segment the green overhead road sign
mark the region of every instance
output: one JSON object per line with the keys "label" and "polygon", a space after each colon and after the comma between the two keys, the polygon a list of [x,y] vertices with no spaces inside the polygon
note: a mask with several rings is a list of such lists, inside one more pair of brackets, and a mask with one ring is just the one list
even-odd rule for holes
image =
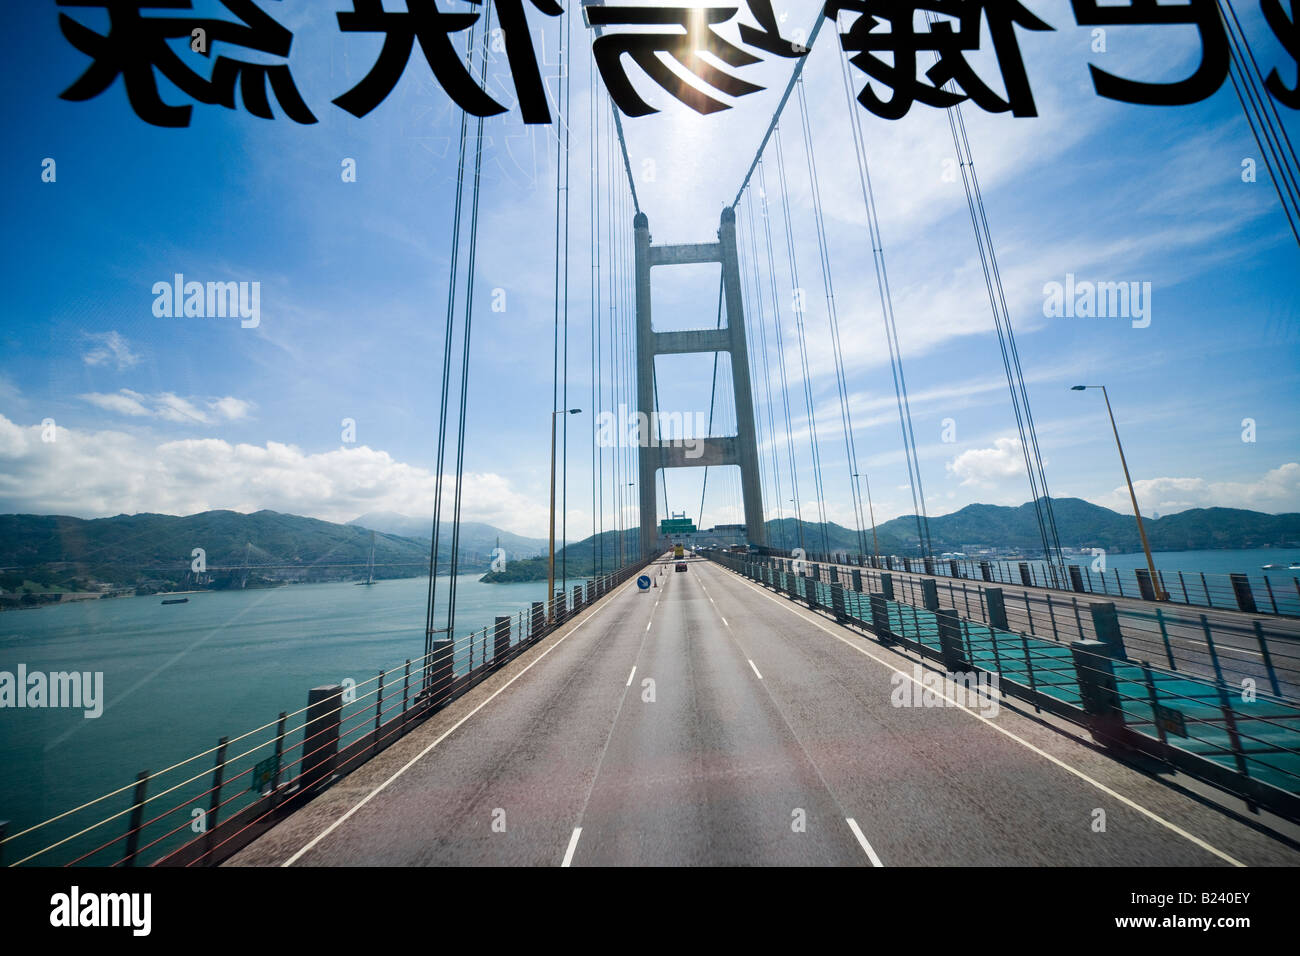
{"label": "green overhead road sign", "polygon": [[668,535],[689,533],[693,533],[697,530],[692,520],[688,519],[665,519],[661,520],[660,525],[661,534]]}

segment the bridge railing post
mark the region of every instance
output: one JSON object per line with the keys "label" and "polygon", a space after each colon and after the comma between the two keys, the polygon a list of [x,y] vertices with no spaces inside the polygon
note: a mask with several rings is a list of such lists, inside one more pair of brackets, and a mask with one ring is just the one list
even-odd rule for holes
{"label": "bridge railing post", "polygon": [[1091,602],[1090,609],[1096,639],[1107,646],[1111,657],[1120,660],[1127,660],[1127,654],[1114,602]]}
{"label": "bridge railing post", "polygon": [[998,587],[983,588],[987,611],[987,621],[993,627],[1005,631],[1010,630],[1006,612],[1003,588]]}
{"label": "bridge railing post", "polygon": [[493,656],[494,663],[499,664],[504,661],[509,652],[511,632],[511,618],[507,616],[495,616],[495,622]]}
{"label": "bridge railing post", "polygon": [[1156,594],[1154,586],[1149,570],[1145,569],[1136,569],[1135,574],[1137,579],[1140,595],[1143,600],[1152,601],[1156,601]]}
{"label": "bridge railing post", "polygon": [[140,835],[143,823],[143,813],[149,775],[149,771],[145,770],[138,773],[133,795],[131,812],[128,822],[128,828],[125,838],[125,854],[122,862],[123,866],[132,867],[136,866]]}
{"label": "bridge railing post", "polygon": [[338,684],[321,686],[310,689],[302,744],[302,768],[300,789],[305,792],[329,776],[333,770],[338,750],[343,687]]}
{"label": "bridge railing post", "polygon": [[895,600],[895,594],[893,581],[893,577],[891,573],[882,573],[880,576],[881,592],[886,600],[891,601]]}
{"label": "bridge railing post", "polygon": [[832,609],[837,622],[842,623],[848,621],[844,589],[839,583],[830,583]]}
{"label": "bridge railing post", "polygon": [[872,622],[871,626],[873,631],[883,644],[890,644],[896,640],[892,631],[891,632],[886,595],[880,593],[871,593],[869,599]]}
{"label": "bridge railing post", "polygon": [[546,617],[545,606],[543,602],[532,602],[532,613],[528,638],[531,643],[541,638],[544,629]]}
{"label": "bridge railing post", "polygon": [[1069,565],[1068,570],[1072,590],[1078,593],[1085,593],[1085,588],[1083,578],[1079,565]]}
{"label": "bridge railing post", "polygon": [[1114,671],[1110,645],[1094,640],[1071,641],[1070,647],[1080,693],[1081,702],[1090,732],[1097,741],[1110,746],[1116,743],[1123,729],[1123,716]]}
{"label": "bridge railing post", "polygon": [[451,694],[454,681],[454,641],[449,634],[443,634],[433,642],[430,658],[430,680],[426,703],[435,704],[446,700]]}
{"label": "bridge railing post", "polygon": [[935,611],[942,662],[948,673],[955,673],[971,669],[966,657],[962,639],[962,631],[959,617],[955,610],[945,609]]}
{"label": "bridge railing post", "polygon": [[932,578],[925,578],[921,580],[921,587],[923,602],[923,607],[927,610],[936,613],[939,609],[937,586],[937,581]]}
{"label": "bridge railing post", "polygon": [[1232,572],[1229,576],[1231,584],[1238,607],[1242,611],[1249,614],[1256,614],[1258,611],[1249,579],[1246,574]]}

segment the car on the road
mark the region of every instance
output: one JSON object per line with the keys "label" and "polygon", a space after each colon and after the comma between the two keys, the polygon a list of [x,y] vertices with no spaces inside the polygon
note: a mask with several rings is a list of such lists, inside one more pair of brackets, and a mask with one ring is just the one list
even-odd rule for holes
{"label": "car on the road", "polygon": [[675,572],[683,572],[687,571],[687,564],[683,561],[678,561],[675,566]]}

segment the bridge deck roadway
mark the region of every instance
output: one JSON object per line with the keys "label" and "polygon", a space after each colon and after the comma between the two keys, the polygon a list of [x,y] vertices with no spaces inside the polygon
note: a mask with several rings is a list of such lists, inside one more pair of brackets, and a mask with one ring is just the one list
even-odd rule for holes
{"label": "bridge deck roadway", "polygon": [[687,574],[658,566],[659,586],[640,593],[632,582],[278,825],[229,861],[228,865],[690,865],[694,864],[899,865],[1295,865],[1300,862],[1296,828],[1197,796],[1211,791],[1177,777],[1172,787],[1095,749],[1074,727],[1049,723],[1004,702],[994,716],[956,706],[900,707],[890,703],[898,686],[910,689],[916,662],[712,564],[692,560]]}

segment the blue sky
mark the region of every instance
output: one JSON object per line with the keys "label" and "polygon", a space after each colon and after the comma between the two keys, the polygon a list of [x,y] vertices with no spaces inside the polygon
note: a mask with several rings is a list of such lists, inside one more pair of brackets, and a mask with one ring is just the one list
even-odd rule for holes
{"label": "blue sky", "polygon": [[[330,103],[369,71],[379,38],[339,33],[333,15],[349,3],[267,0],[259,5],[295,33],[288,64],[319,124],[307,126],[196,103],[188,129],[154,129],[131,112],[120,78],[104,95],[80,104],[58,99],[88,63],[60,34],[53,4],[30,5],[0,40],[7,73],[1,165],[8,197],[0,264],[8,300],[0,324],[0,511],[97,515],[266,508],[343,521],[375,509],[427,515],[431,502],[459,115],[416,50],[399,86],[372,114],[356,119]],[[1056,30],[1019,36],[1040,116],[1026,120],[964,108],[1052,491],[1127,511],[1127,497],[1099,393],[1067,391],[1078,382],[1108,385],[1144,510],[1162,513],[1213,505],[1300,511],[1300,255],[1261,161],[1256,183],[1242,182],[1241,161],[1261,158],[1229,85],[1204,103],[1173,109],[1126,105],[1095,96],[1086,65],[1151,80],[1186,76],[1200,54],[1191,28],[1109,28],[1103,55],[1063,1],[1026,4]],[[944,115],[919,105],[896,123],[862,113],[929,508],[936,515],[978,501],[1019,505],[1029,493],[962,186],[943,175],[953,152]],[[552,374],[556,127],[524,127],[516,110],[487,122],[470,389],[464,516],[526,534],[545,534]],[[812,51],[805,75],[860,469],[869,473],[877,520],[909,512],[910,495],[834,34],[827,27]],[[769,56],[740,75],[767,88],[710,117],[692,113],[631,68],[633,83],[662,112],[625,122],[633,172],[655,242],[711,241],[782,91],[791,63]],[[591,170],[611,168],[608,101],[600,84],[591,103],[591,37],[576,14],[572,26],[569,404],[585,411],[569,418],[569,537],[591,532]],[[851,526],[853,514],[797,101],[781,122],[798,265],[807,300],[808,352],[828,517]],[[191,280],[260,282],[261,321],[154,316],[152,286],[180,272]],[[1043,287],[1070,273],[1082,280],[1151,282],[1151,320],[1045,317]],[[716,317],[717,270],[655,271],[657,328],[711,327]],[[662,409],[708,413],[712,358],[659,360]],[[783,316],[799,479],[810,518],[811,460],[791,316]],[[740,520],[737,477],[716,469],[709,478],[704,523]],[[562,24],[528,9],[552,101]],[[1295,78],[1252,3],[1241,8],[1260,63]],[[702,474],[696,469],[668,474],[668,505],[698,516]],[[815,4],[775,2],[787,33],[813,23]],[[773,223],[780,296],[791,287],[778,211]],[[514,101],[503,55],[492,63],[492,95]],[[613,526],[611,452],[604,451],[605,527]],[[619,185],[620,242],[630,249],[630,208]],[[764,162],[771,201],[779,208],[774,154]],[[782,415],[777,412],[778,463],[788,490]],[[80,22],[103,30],[103,11],[71,9]],[[715,433],[735,422],[729,400],[720,399]],[[602,283],[609,281],[609,232],[602,226]],[[196,0],[197,14],[228,18],[218,3]],[[215,51],[267,63],[278,58],[217,47]],[[44,158],[57,161],[56,182],[41,182]],[[356,160],[357,182],[342,182],[343,159]],[[765,386],[755,378],[760,420],[767,421]],[[342,419],[356,420],[356,442],[342,441]],[[44,419],[56,422],[55,442],[40,440]],[[1255,442],[1241,440],[1245,418],[1255,420]],[[168,103],[189,101],[160,79]],[[505,291],[505,311],[491,311],[495,289]],[[737,18],[719,31],[735,40]]]}

